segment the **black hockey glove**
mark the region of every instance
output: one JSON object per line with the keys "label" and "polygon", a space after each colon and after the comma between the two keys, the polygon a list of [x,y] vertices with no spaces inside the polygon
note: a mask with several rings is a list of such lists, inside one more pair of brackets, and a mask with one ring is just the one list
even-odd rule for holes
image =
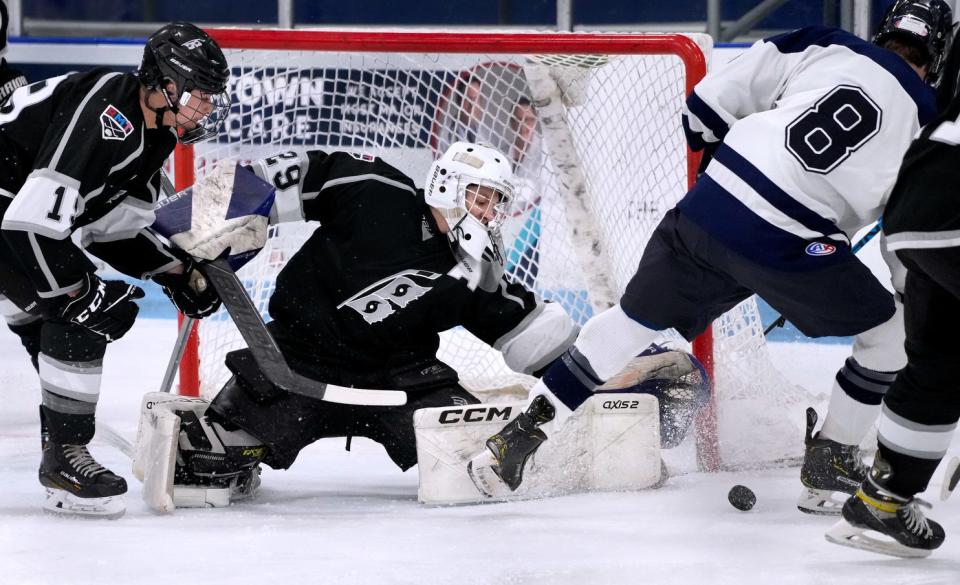
{"label": "black hockey glove", "polygon": [[82,326],[95,333],[104,337],[109,342],[117,340],[125,334],[133,325],[139,309],[133,301],[144,297],[144,291],[138,287],[121,281],[110,280],[106,281],[102,280],[94,274],[88,272],[78,295],[71,298],[67,297],[59,311],[59,317]]}
{"label": "black hockey glove", "polygon": [[25,77],[21,72],[9,67],[4,59],[0,64],[0,105],[2,105],[17,88],[27,85],[27,81]]}
{"label": "black hockey glove", "polygon": [[192,318],[199,319],[210,315],[217,311],[221,304],[221,300],[214,287],[210,286],[206,279],[199,270],[195,262],[191,259],[185,259],[184,264],[184,272],[180,274],[165,273],[154,275],[153,280],[162,287],[164,292],[179,311]]}

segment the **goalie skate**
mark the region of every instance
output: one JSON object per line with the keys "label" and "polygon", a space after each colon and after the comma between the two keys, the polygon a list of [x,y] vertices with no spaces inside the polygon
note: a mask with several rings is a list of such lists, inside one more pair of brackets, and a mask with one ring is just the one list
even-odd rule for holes
{"label": "goalie skate", "polygon": [[85,445],[56,445],[45,441],[39,476],[40,483],[46,488],[46,498],[43,504],[43,509],[54,514],[84,516],[111,519],[119,518],[126,511],[123,495],[127,490],[126,481],[95,461]]}
{"label": "goalie skate", "polygon": [[801,512],[818,515],[839,515],[846,500],[857,491],[867,474],[867,467],[862,461],[859,447],[855,445],[845,445],[813,433],[817,420],[816,410],[808,408],[806,414],[805,453],[800,475],[803,488],[796,505]]}

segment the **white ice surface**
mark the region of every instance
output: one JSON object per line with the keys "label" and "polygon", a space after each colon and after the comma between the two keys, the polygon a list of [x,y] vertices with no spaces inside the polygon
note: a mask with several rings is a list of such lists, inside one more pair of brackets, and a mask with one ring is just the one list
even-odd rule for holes
{"label": "white ice surface", "polygon": [[[960,494],[944,504],[936,499],[941,479],[939,470],[926,497],[936,504],[930,515],[946,526],[947,542],[927,560],[899,560],[827,544],[822,533],[834,520],[803,515],[794,508],[799,486],[797,469],[711,474],[694,473],[672,478],[663,489],[642,492],[580,495],[547,500],[431,509],[416,503],[416,470],[400,474],[377,445],[358,439],[347,454],[341,440],[325,440],[306,449],[289,472],[265,470],[260,498],[228,509],[182,510],[171,516],[155,516],[144,507],[127,458],[98,439],[91,445],[96,458],[130,480],[126,516],[114,521],[57,518],[40,512],[41,490],[36,478],[39,457],[37,381],[15,337],[3,331],[0,342],[0,584],[202,584],[249,585],[342,584],[541,584],[573,585],[654,583],[728,585],[843,584],[960,585]],[[157,388],[175,335],[171,320],[143,320],[129,336],[109,348],[99,418],[132,437],[141,394]],[[789,378],[825,393],[847,350],[839,345],[793,344],[774,346],[775,356]],[[726,503],[726,491],[737,482],[751,487],[759,497],[757,507],[744,514]]]}

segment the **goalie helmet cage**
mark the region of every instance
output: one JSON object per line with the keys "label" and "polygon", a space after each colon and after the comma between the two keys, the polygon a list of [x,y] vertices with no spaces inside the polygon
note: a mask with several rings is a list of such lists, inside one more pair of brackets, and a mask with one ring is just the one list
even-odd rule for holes
{"label": "goalie helmet cage", "polygon": [[[181,149],[174,158],[177,189],[187,186],[220,159],[249,160],[293,149],[344,150],[378,155],[420,182],[434,157],[457,139],[491,143],[513,159],[521,186],[512,217],[503,228],[507,273],[563,307],[580,324],[618,299],[636,266],[652,230],[693,183],[700,156],[688,151],[679,120],[684,99],[705,73],[709,36],[680,34],[353,32],[209,29],[226,53],[233,72],[231,86],[234,102],[225,133],[215,141]],[[783,378],[769,360],[755,303],[751,299],[721,318],[692,348],[715,380],[715,401],[697,420],[697,458],[701,469],[716,469],[767,464],[801,456],[803,409],[809,397]],[[243,344],[223,310],[199,323],[199,341],[186,353],[180,372],[180,393],[213,396],[229,375],[222,362],[226,352]],[[484,389],[520,384],[529,387],[534,379],[509,371],[500,356],[463,329],[443,333],[439,357],[457,369],[465,387],[482,395]],[[267,247],[238,274],[264,315],[277,272],[315,227],[296,223],[273,227]]]}

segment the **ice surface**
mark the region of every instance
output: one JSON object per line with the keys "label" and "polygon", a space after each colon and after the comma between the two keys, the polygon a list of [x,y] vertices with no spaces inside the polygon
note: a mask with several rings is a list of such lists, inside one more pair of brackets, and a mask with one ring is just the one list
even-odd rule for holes
{"label": "ice surface", "polygon": [[[930,515],[945,525],[948,535],[943,547],[926,560],[897,560],[827,544],[822,533],[834,520],[803,515],[794,508],[799,486],[797,469],[710,474],[692,473],[673,478],[656,491],[583,495],[506,504],[429,508],[416,503],[417,471],[399,472],[376,444],[356,439],[349,454],[340,440],[326,440],[307,448],[289,472],[265,470],[260,498],[228,509],[182,510],[171,516],[155,516],[141,503],[139,483],[130,475],[130,463],[119,451],[96,439],[92,446],[95,457],[130,480],[126,516],[114,521],[57,518],[40,512],[42,492],[36,478],[40,455],[37,418],[38,384],[18,340],[10,333],[0,334],[0,488],[0,584],[197,584],[252,585],[341,584],[574,585],[617,584],[802,585],[840,584],[955,585],[960,583],[960,494],[944,504],[938,501],[940,470],[926,497],[936,504]],[[99,418],[129,436],[135,432],[140,395],[158,387],[176,333],[170,320],[142,320],[128,336],[108,349]],[[817,392],[828,392],[833,374],[847,354],[842,345],[773,344],[775,357],[789,378]],[[759,500],[752,512],[739,512],[726,503],[727,490],[737,482],[753,488]],[[960,454],[957,441],[951,453]]]}

